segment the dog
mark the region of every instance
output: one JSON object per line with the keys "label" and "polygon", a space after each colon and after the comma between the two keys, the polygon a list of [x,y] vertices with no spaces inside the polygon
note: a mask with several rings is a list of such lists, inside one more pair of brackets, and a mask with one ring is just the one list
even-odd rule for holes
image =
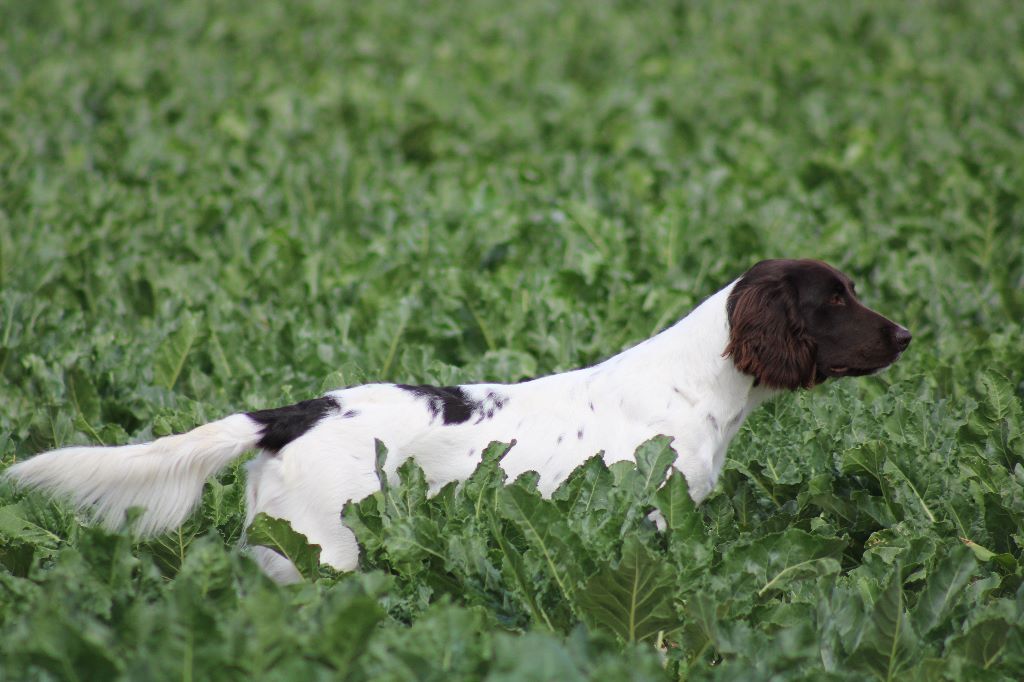
{"label": "dog", "polygon": [[[850,278],[824,262],[812,260],[767,260],[758,263],[667,330],[597,365],[512,385],[482,384],[442,387],[422,385],[368,384],[341,389],[293,405],[232,415],[189,431],[147,443],[112,447],[71,447],[44,453],[10,467],[5,474],[19,484],[65,497],[110,528],[123,526],[128,508],[144,508],[132,531],[144,537],[159,534],[180,526],[199,503],[205,480],[252,448],[260,452],[247,466],[247,526],[258,511],[284,519],[322,548],[321,561],[339,570],[356,569],[359,550],[353,533],[338,518],[344,503],[364,498],[380,489],[375,467],[375,441],[379,439],[389,450],[384,472],[392,478],[403,461],[413,457],[422,468],[432,493],[449,482],[467,479],[480,461],[483,449],[492,441],[516,442],[500,464],[510,478],[532,469],[538,473],[541,494],[550,495],[584,459],[600,451],[606,463],[632,459],[638,445],[658,434],[670,436],[677,458],[673,464],[686,478],[691,496],[698,504],[710,494],[723,467],[726,448],[751,410],[780,392],[812,387],[832,378],[872,374],[894,363],[911,342],[911,332],[860,303]],[[288,559],[265,547],[251,547],[253,555],[267,575],[282,583],[301,579]]]}

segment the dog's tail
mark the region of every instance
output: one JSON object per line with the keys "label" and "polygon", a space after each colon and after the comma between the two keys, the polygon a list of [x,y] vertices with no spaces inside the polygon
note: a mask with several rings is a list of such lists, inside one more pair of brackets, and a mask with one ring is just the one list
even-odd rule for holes
{"label": "dog's tail", "polygon": [[124,524],[126,511],[133,506],[145,509],[132,530],[140,536],[152,536],[180,526],[200,501],[205,480],[248,450],[261,445],[266,425],[257,419],[258,413],[234,415],[206,424],[184,434],[167,436],[148,443],[111,447],[71,447],[43,453],[9,468],[4,474],[19,484],[70,499],[79,508],[92,510],[96,519],[106,527],[116,529]]}

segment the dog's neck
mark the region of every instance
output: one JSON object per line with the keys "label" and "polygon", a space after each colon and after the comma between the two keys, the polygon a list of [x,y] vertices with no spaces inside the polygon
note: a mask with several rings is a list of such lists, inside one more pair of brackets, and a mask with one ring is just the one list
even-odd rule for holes
{"label": "dog's neck", "polygon": [[689,314],[672,326],[656,335],[590,369],[597,375],[605,375],[622,385],[640,384],[640,389],[661,386],[680,389],[693,388],[693,399],[726,396],[725,402],[743,404],[752,399],[760,401],[777,392],[760,389],[754,385],[754,378],[738,371],[731,359],[723,355],[728,344],[730,327],[725,303],[735,282],[708,298]]}
{"label": "dog's neck", "polygon": [[[750,412],[779,391],[756,386],[753,377],[739,372],[731,359],[723,355],[729,339],[730,327],[725,303],[735,282],[709,298],[676,324],[655,336],[586,371],[588,393],[618,396],[620,409],[626,417],[649,425],[652,432],[672,435],[681,460],[676,464],[690,479],[692,496],[700,500],[709,492],[721,469],[728,444]],[[686,459],[696,462],[713,462],[709,471],[688,473]],[[697,452],[699,457],[686,457]]]}

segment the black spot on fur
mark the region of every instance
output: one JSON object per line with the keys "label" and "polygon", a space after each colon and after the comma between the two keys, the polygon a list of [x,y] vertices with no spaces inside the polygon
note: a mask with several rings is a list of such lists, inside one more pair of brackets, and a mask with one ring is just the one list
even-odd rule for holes
{"label": "black spot on fur", "polygon": [[475,423],[479,424],[486,419],[490,419],[494,417],[495,413],[502,409],[508,402],[509,398],[494,391],[489,391],[482,401],[474,403],[473,409],[477,416]]}
{"label": "black spot on fur", "polygon": [[584,430],[582,427],[577,430],[577,438],[581,440],[583,439],[584,434]]}
{"label": "black spot on fur", "polygon": [[557,439],[556,442],[556,444],[561,444],[564,439],[564,434],[560,434]]}
{"label": "black spot on fur", "polygon": [[595,407],[592,401],[589,402],[589,407],[592,412],[596,412]]}
{"label": "black spot on fur", "polygon": [[350,409],[343,413],[342,416],[344,418],[354,418],[360,415],[359,411],[354,409]]}
{"label": "black spot on fur", "polygon": [[399,384],[398,387],[426,400],[428,409],[433,417],[440,416],[446,425],[460,424],[469,420],[477,404],[470,400],[462,387],[438,387],[426,385],[407,385]]}
{"label": "black spot on fur", "polygon": [[328,396],[298,402],[290,406],[248,412],[247,416],[262,426],[261,437],[256,446],[267,451],[277,453],[286,445],[304,434],[329,413],[340,409],[340,404],[335,398]]}
{"label": "black spot on fur", "polygon": [[475,424],[491,418],[509,402],[509,397],[491,390],[480,400],[472,400],[462,386],[439,387],[424,385],[397,385],[397,387],[411,392],[418,396],[426,399],[428,408],[433,417],[440,416],[446,425],[463,423],[476,416]]}
{"label": "black spot on fur", "polygon": [[679,396],[688,404],[692,406],[696,405],[696,399],[686,393],[677,387],[673,385],[672,390]]}

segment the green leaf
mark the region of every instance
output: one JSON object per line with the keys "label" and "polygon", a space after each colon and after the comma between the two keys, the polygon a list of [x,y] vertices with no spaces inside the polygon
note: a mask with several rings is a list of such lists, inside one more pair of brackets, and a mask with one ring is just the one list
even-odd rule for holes
{"label": "green leaf", "polygon": [[685,615],[685,625],[676,637],[685,648],[687,657],[692,661],[698,661],[711,646],[718,647],[720,640],[718,606],[706,592],[698,592],[687,601],[684,609]]}
{"label": "green leaf", "polygon": [[639,476],[636,481],[636,496],[642,499],[648,499],[664,483],[668,471],[679,455],[671,447],[672,438],[665,436],[657,436],[639,445],[634,455]]}
{"label": "green leaf", "polygon": [[901,672],[911,665],[921,653],[918,636],[914,630],[905,605],[902,585],[901,568],[898,564],[893,571],[887,586],[878,594],[872,606],[869,618],[865,621],[859,644],[853,654],[851,661],[864,664],[875,672],[879,677],[887,682],[898,678]]}
{"label": "green leaf", "polygon": [[684,588],[683,594],[697,590],[697,585],[707,570],[713,558],[713,547],[701,513],[696,507],[689,494],[685,478],[680,471],[673,469],[667,481],[655,494],[655,503],[666,525],[669,559],[675,566],[678,584]]}
{"label": "green leaf", "polygon": [[842,453],[842,470],[843,474],[858,473],[864,473],[868,474],[880,482],[882,481],[882,470],[885,460],[885,455],[881,442],[872,441],[861,444]]}
{"label": "green leaf", "polygon": [[923,592],[920,596],[912,614],[914,625],[917,632],[924,636],[943,623],[953,608],[961,600],[964,587],[977,570],[978,564],[970,548],[960,545],[953,548],[930,572]]}
{"label": "green leaf", "polygon": [[21,541],[13,541],[6,538],[0,545],[0,566],[2,566],[14,576],[27,577],[35,557],[35,547],[31,544]]}
{"label": "green leaf", "polygon": [[375,458],[374,463],[375,471],[380,487],[381,491],[386,501],[388,495],[390,484],[385,469],[388,453],[387,448],[381,440],[375,438],[374,442],[375,448]]}
{"label": "green leaf", "polygon": [[199,326],[193,314],[186,314],[182,319],[178,329],[171,333],[158,348],[154,356],[154,378],[157,384],[169,390],[174,388],[184,367],[189,354],[199,336]]}
{"label": "green leaf", "polygon": [[583,547],[578,538],[566,525],[563,516],[552,501],[542,498],[536,488],[536,478],[523,475],[512,484],[502,489],[499,494],[499,508],[501,516],[514,524],[522,534],[549,578],[556,584],[563,598],[572,599],[581,569],[578,560],[581,554],[573,549]]}
{"label": "green leaf", "polygon": [[211,320],[207,329],[209,345],[209,351],[216,373],[221,377],[225,379],[232,379],[232,374],[231,365],[221,343],[220,338]]}
{"label": "green leaf", "polygon": [[262,512],[257,514],[246,530],[246,542],[251,545],[265,546],[288,559],[305,579],[314,581],[318,578],[319,560],[321,549],[319,545],[310,544],[306,536],[293,530],[289,522],[283,519],[274,518]]}
{"label": "green leaf", "polygon": [[666,679],[666,671],[654,648],[648,645],[621,646],[611,637],[601,632],[589,633],[582,627],[573,630],[568,636],[552,636],[542,632],[529,632],[522,634],[499,632],[492,638],[493,646],[483,650],[490,652],[492,664],[487,675],[468,675],[462,679],[485,679],[489,682],[517,682],[538,680],[557,680],[562,682],[607,681],[628,680],[632,682],[661,682]]}
{"label": "green leaf", "polygon": [[900,463],[894,458],[889,458],[884,462],[883,469],[885,474],[893,484],[892,489],[905,510],[917,510],[930,523],[935,523],[937,519],[927,499],[929,497],[927,483],[922,475],[906,463]]}
{"label": "green leaf", "polygon": [[13,540],[19,540],[34,545],[49,547],[54,547],[60,542],[61,538],[51,532],[29,520],[22,502],[0,507],[0,533]]}
{"label": "green leaf", "polygon": [[[485,678],[486,662],[491,654],[490,644],[492,624],[485,610],[477,608],[467,608],[445,603],[429,605],[415,622],[408,627],[386,629],[371,638],[364,661],[369,675],[352,677],[371,680],[472,680]],[[351,674],[350,670],[341,671]]]}
{"label": "green leaf", "polygon": [[[728,576],[729,588],[734,591],[751,590],[762,598],[774,591],[785,590],[791,582],[807,578],[837,573],[840,569],[839,558],[848,543],[843,539],[817,536],[795,528],[786,531],[767,535],[728,550],[723,558],[721,576]],[[716,576],[714,580],[722,580]]]}
{"label": "green leaf", "polygon": [[65,375],[65,384],[68,392],[68,396],[80,416],[90,425],[97,425],[100,420],[100,400],[98,392],[90,377],[83,371],[76,367],[68,370]]}
{"label": "green leaf", "polygon": [[[564,515],[566,524],[576,533],[592,555],[601,558],[617,555],[620,551],[623,536],[636,530],[640,521],[649,510],[646,504],[640,503],[627,488],[615,485],[613,474],[599,454],[591,457],[573,471],[567,480],[553,493],[552,498],[556,506]],[[623,462],[632,477],[638,476],[635,466],[630,462]]]}
{"label": "green leaf", "polygon": [[600,453],[589,457],[580,465],[574,469],[552,494],[552,499],[557,501],[560,508],[569,515],[584,518],[592,515],[595,510],[604,508],[608,501],[605,489],[615,484],[613,477]]}
{"label": "green leaf", "polygon": [[1014,556],[1009,553],[1000,553],[994,552],[983,546],[970,540],[963,538],[962,540],[964,544],[974,555],[979,561],[986,562],[990,562],[1008,571],[1014,571],[1017,567],[1018,563]]}
{"label": "green leaf", "polygon": [[327,594],[319,608],[321,620],[318,625],[319,635],[314,640],[315,650],[339,672],[352,670],[354,661],[363,654],[377,627],[386,618],[387,614],[374,597],[344,589],[335,589]]}
{"label": "green leaf", "polygon": [[342,521],[355,535],[360,548],[360,562],[364,565],[383,550],[385,541],[385,530],[382,516],[384,507],[383,495],[380,491],[358,501],[350,501],[345,504],[342,511]]}
{"label": "green leaf", "polygon": [[511,578],[509,587],[526,605],[534,622],[538,624],[544,623],[548,630],[554,631],[555,627],[552,616],[548,614],[538,597],[535,583],[530,578],[524,558],[520,552],[505,536],[499,524],[495,521],[491,531],[501,552],[503,573]]}
{"label": "green leaf", "polygon": [[[1001,618],[985,619],[972,625],[966,632],[953,638],[948,644],[948,651],[959,653],[984,669],[991,669],[998,664],[1012,638],[1020,643],[1021,637],[1019,624],[1012,624]],[[1019,670],[1024,663],[1024,659],[1016,661]]]}
{"label": "green leaf", "polygon": [[419,564],[425,559],[433,557],[444,563],[446,542],[437,521],[432,513],[437,497],[428,504],[428,485],[422,470],[413,458],[404,461],[398,470],[399,484],[388,489],[382,521],[384,525],[384,545],[391,561],[409,564]]}
{"label": "green leaf", "polygon": [[497,491],[502,487],[506,478],[505,472],[499,464],[515,444],[514,440],[508,444],[497,442],[490,443],[484,450],[481,457],[481,461],[473,472],[460,487],[460,498],[470,504],[472,515],[482,522],[487,521],[493,516],[492,512],[496,506]]}
{"label": "green leaf", "polygon": [[705,536],[702,518],[688,491],[688,486],[684,475],[677,470],[673,469],[667,481],[655,494],[655,503],[665,521],[667,530],[686,536],[692,535]]}
{"label": "green leaf", "polygon": [[634,536],[624,541],[621,560],[615,565],[606,565],[586,582],[585,589],[579,593],[576,603],[578,611],[585,621],[593,627],[606,629],[628,642],[650,640],[662,633],[671,633],[683,625],[673,608],[674,576],[670,566],[650,553]]}
{"label": "green leaf", "polygon": [[978,389],[985,400],[981,405],[982,409],[974,413],[970,422],[971,426],[982,434],[987,430],[973,418],[979,417],[987,421],[989,426],[996,426],[1002,421],[1012,417],[1018,417],[1021,411],[1020,399],[1014,395],[1013,382],[1007,377],[996,372],[987,372],[979,376],[977,380]]}

